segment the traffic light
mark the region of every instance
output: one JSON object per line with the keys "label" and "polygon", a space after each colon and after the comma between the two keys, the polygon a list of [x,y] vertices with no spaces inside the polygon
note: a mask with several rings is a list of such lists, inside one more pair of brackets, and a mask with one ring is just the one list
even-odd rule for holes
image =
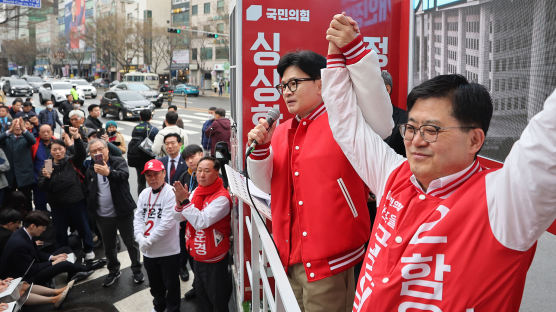
{"label": "traffic light", "polygon": [[179,34],[181,33],[181,29],[175,28],[169,28],[166,30],[170,33],[175,33]]}
{"label": "traffic light", "polygon": [[208,33],[207,32],[206,37],[211,38],[216,38],[214,39],[218,38],[218,34],[214,33]]}

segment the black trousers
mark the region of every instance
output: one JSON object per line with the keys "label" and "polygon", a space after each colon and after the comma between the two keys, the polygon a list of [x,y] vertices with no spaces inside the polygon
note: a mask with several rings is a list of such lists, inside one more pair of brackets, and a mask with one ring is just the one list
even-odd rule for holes
{"label": "black trousers", "polygon": [[137,193],[138,197],[139,195],[146,187],[146,179],[145,175],[141,174],[143,168],[136,167],[137,177]]}
{"label": "black trousers", "polygon": [[107,262],[107,267],[110,273],[115,273],[120,270],[120,263],[117,258],[117,248],[116,243],[118,230],[125,245],[131,261],[131,266],[132,272],[136,273],[141,271],[140,255],[138,245],[134,238],[133,223],[133,213],[128,216],[116,217],[106,217],[96,216],[97,224],[102,236]]}
{"label": "black trousers", "polygon": [[219,262],[213,263],[205,263],[193,260],[194,266],[193,270],[195,275],[194,286],[201,311],[211,312],[215,311],[220,312],[228,312],[228,304],[232,290],[232,282],[231,273],[228,269],[228,257],[226,257]]}
{"label": "black trousers", "polygon": [[175,312],[180,311],[180,285],[178,273],[179,273],[179,254],[169,256],[150,258],[146,256],[143,256],[144,265],[146,270],[149,281],[151,295],[153,296],[153,301],[154,309],[158,312]]}
{"label": "black trousers", "polygon": [[[68,273],[68,277],[70,278],[77,273],[82,271],[86,271],[86,269],[83,265],[77,264],[72,263],[68,261],[63,261],[55,265],[49,266],[30,277],[26,278],[26,281],[35,283],[36,284],[45,285],[52,279],[57,275],[63,273]],[[61,248],[55,251],[53,254],[54,255],[71,252],[71,250],[67,247]]]}
{"label": "black trousers", "polygon": [[68,239],[67,230],[70,225],[77,230],[81,239],[83,240],[84,252],[89,252],[93,250],[92,234],[89,225],[86,208],[84,199],[83,200],[73,204],[51,205],[53,222],[56,229],[56,240],[59,247],[69,246]]}

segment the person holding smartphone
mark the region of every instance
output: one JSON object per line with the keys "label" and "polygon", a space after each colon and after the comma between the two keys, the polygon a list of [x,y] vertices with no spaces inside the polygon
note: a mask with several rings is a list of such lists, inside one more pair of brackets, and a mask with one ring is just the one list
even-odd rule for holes
{"label": "person holding smartphone", "polygon": [[[59,247],[69,246],[68,242],[67,229],[70,225],[76,229],[83,242],[86,261],[94,259],[92,234],[90,229],[86,210],[84,176],[82,165],[86,155],[85,145],[79,133],[77,128],[69,127],[70,135],[63,133],[63,140],[52,139],[50,145],[50,150],[51,158],[45,160],[39,179],[39,188],[47,194],[47,200],[52,209],[52,216],[54,225],[56,229],[56,241]],[[68,146],[73,146],[74,153],[71,156],[66,153]]]}
{"label": "person holding smartphone", "polygon": [[131,269],[133,273],[133,282],[137,284],[144,282],[144,276],[141,270],[139,247],[134,237],[133,221],[136,205],[130,193],[129,180],[129,169],[124,158],[109,154],[108,143],[102,139],[91,139],[89,143],[89,152],[94,164],[88,167],[86,174],[86,180],[88,184],[88,195],[87,202],[89,210],[93,213],[102,236],[109,273],[104,279],[103,287],[108,287],[113,285],[121,275],[119,262],[117,256],[117,247],[116,243],[118,231],[127,249],[131,262]]}

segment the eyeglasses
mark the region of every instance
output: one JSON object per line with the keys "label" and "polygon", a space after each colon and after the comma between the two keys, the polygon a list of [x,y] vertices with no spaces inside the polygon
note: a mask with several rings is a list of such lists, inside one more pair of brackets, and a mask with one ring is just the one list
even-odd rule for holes
{"label": "eyeglasses", "polygon": [[439,132],[444,132],[450,129],[473,129],[478,127],[470,126],[446,127],[441,127],[434,125],[421,125],[420,127],[416,127],[408,123],[399,125],[399,130],[401,135],[404,139],[408,141],[412,141],[416,132],[419,131],[420,134],[424,141],[429,143],[433,143],[437,141]]}
{"label": "eyeglasses", "polygon": [[319,79],[321,78],[294,78],[285,83],[276,85],[275,87],[281,95],[284,91],[286,87],[292,92],[296,92],[298,85],[298,83],[304,81],[314,81]]}

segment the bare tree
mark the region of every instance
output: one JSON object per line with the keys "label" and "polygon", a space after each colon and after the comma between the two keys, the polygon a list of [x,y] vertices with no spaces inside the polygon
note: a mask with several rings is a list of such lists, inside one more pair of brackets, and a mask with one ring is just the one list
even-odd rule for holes
{"label": "bare tree", "polygon": [[88,24],[86,34],[83,38],[88,46],[97,46],[97,53],[104,61],[107,58],[119,64],[127,73],[134,58],[142,56],[144,49],[145,35],[143,27],[143,23],[139,22],[122,19],[112,15],[107,15],[98,17],[93,22]]}
{"label": "bare tree", "polygon": [[169,34],[165,28],[157,27],[153,28],[152,39],[152,50],[151,65],[154,73],[158,72],[159,68],[165,66],[170,66],[173,52],[173,49],[170,41]]}
{"label": "bare tree", "polygon": [[8,60],[13,62],[20,66],[25,66],[31,73],[34,65],[37,53],[36,49],[36,45],[32,44],[26,39],[16,39],[14,40],[4,40],[2,43],[2,49],[3,53],[8,59]]}

